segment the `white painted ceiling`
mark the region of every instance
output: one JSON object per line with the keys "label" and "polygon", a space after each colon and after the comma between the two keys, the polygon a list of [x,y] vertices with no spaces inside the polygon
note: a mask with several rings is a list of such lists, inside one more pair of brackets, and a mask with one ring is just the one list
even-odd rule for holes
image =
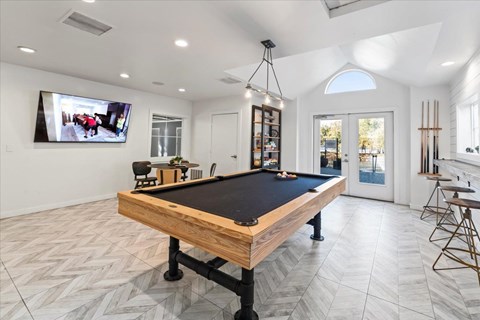
{"label": "white painted ceiling", "polygon": [[[226,84],[218,80],[229,75],[246,81],[261,61],[263,50],[260,40],[271,39],[278,46],[273,49],[274,65],[284,95],[292,99],[310,90],[348,63],[408,85],[421,86],[446,84],[480,47],[480,1],[415,1],[393,0],[330,19],[321,1],[114,1],[98,0],[92,5],[81,1],[6,1],[0,0],[0,59],[5,62],[22,65],[91,80],[195,101],[217,97],[243,93],[245,82],[238,84]],[[102,36],[95,36],[59,22],[70,10],[74,10],[114,27]],[[252,83],[265,88],[266,80],[261,69]],[[20,52],[16,47],[21,45],[36,48],[38,53],[31,55]],[[175,47],[174,40],[178,38],[184,38],[191,44],[186,48]],[[452,67],[441,67],[440,63],[451,60],[457,62]],[[121,72],[130,73],[130,80],[118,77]],[[185,93],[177,92],[179,86],[188,89]],[[152,85],[153,81],[164,82],[163,86]]]}

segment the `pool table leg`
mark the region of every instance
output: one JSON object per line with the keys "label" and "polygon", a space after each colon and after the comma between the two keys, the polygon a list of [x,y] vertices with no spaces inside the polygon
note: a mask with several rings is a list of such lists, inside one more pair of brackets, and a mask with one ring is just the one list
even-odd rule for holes
{"label": "pool table leg", "polygon": [[254,269],[249,270],[242,268],[242,276],[241,285],[239,286],[240,294],[241,309],[236,312],[234,316],[235,320],[258,320],[259,318],[257,313],[253,310],[254,300]]}
{"label": "pool table leg", "polygon": [[169,270],[164,273],[164,279],[168,281],[175,281],[179,280],[183,278],[183,271],[178,268],[178,263],[176,259],[175,258],[176,253],[179,252],[180,247],[179,244],[179,240],[171,236],[170,235],[169,256]]}
{"label": "pool table leg", "polygon": [[313,240],[319,241],[323,241],[325,239],[324,238],[321,234],[321,211],[315,215],[314,218],[309,221],[308,224],[313,226],[314,230],[314,233],[309,237]]}

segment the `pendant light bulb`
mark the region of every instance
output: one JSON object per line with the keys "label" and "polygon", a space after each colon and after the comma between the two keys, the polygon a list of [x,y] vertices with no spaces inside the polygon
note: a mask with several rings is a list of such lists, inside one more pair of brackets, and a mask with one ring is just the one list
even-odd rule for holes
{"label": "pendant light bulb", "polygon": [[280,107],[282,110],[284,107],[284,103],[283,98],[280,102],[279,108]]}
{"label": "pendant light bulb", "polygon": [[265,103],[268,104],[271,102],[269,94],[267,93],[265,97]]}
{"label": "pendant light bulb", "polygon": [[252,92],[251,94],[252,89],[251,85],[248,83],[246,87],[245,98],[251,98],[252,96]]}

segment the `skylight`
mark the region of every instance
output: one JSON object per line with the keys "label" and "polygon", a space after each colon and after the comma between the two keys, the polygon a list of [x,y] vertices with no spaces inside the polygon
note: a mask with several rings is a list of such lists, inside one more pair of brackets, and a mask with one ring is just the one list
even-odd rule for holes
{"label": "skylight", "polygon": [[390,0],[324,0],[321,2],[323,6],[330,18],[332,18],[347,14],[358,11],[389,1]]}
{"label": "skylight", "polygon": [[325,90],[325,94],[332,94],[337,93],[370,90],[376,89],[376,84],[374,78],[368,73],[364,71],[360,70],[346,70],[337,74],[331,79],[327,85]]}

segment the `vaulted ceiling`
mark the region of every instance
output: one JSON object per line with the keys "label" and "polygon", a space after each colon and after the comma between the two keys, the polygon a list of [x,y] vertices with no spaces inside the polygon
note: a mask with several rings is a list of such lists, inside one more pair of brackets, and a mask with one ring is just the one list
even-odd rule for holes
{"label": "vaulted ceiling", "polygon": [[[348,63],[408,85],[421,86],[446,84],[480,47],[480,1],[387,1],[332,17],[321,1],[97,1],[93,3],[78,1],[2,1],[0,3],[0,57],[2,61],[110,84],[196,101],[205,99],[242,93],[246,81],[261,61],[263,50],[260,40],[272,39],[278,47],[273,49],[274,65],[284,96],[295,98],[313,88]],[[72,10],[112,26],[110,30],[99,37],[60,22]],[[266,87],[263,68],[253,80],[257,86]],[[25,54],[16,48],[23,45],[37,49],[36,54]],[[173,44],[178,37],[189,41],[189,47],[179,48]],[[229,76],[245,82],[228,84],[219,80]],[[455,61],[454,65],[447,67],[439,66],[444,61]],[[128,80],[118,77],[123,71],[131,75]],[[186,93],[177,92],[180,87],[186,88]],[[165,83],[159,86],[151,82]]]}

